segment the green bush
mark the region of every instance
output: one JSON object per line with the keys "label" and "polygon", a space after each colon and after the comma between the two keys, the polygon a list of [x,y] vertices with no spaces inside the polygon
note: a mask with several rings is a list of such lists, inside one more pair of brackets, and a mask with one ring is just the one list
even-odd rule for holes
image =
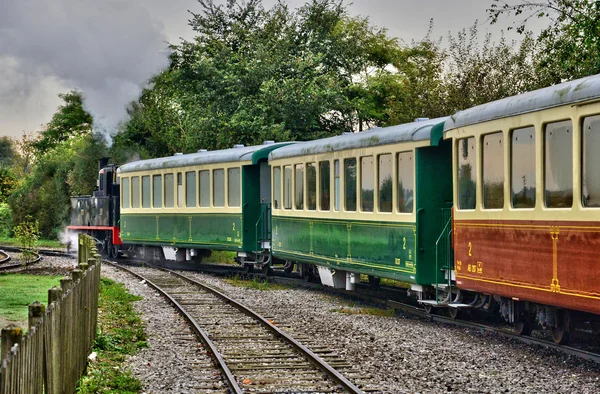
{"label": "green bush", "polygon": [[11,234],[12,224],[12,212],[9,205],[6,203],[0,203],[0,239],[9,238]]}

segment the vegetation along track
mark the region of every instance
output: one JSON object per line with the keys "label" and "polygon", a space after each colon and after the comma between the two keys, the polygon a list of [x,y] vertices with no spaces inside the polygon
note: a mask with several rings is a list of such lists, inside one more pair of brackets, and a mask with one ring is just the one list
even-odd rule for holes
{"label": "vegetation along track", "polygon": [[[254,392],[338,392],[363,393],[357,386],[363,387],[363,391],[379,391],[374,385],[369,376],[363,376],[350,365],[326,347],[314,346],[310,349],[300,343],[299,339],[308,341],[308,338],[293,338],[281,328],[290,328],[284,322],[273,322],[215,289],[181,274],[165,269],[143,268],[126,268],[114,263],[109,264],[127,271],[144,280],[170,300],[191,324],[213,354],[221,375],[226,380],[232,391],[237,393]],[[348,378],[356,380],[356,386]]]}
{"label": "vegetation along track", "polygon": [[[16,262],[12,261],[12,256],[6,252],[13,252],[22,253],[22,250],[20,248],[8,247],[2,247],[2,250],[0,250],[0,272],[4,272],[21,268],[25,269],[22,261]],[[31,252],[33,253],[31,261],[28,264],[29,266],[38,262],[41,260],[41,254],[36,252]]]}

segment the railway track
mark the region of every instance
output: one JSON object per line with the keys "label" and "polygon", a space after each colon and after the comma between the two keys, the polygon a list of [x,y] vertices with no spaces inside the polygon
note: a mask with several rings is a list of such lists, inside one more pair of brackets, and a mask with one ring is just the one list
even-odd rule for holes
{"label": "railway track", "polygon": [[329,348],[314,345],[309,348],[300,342],[310,343],[310,338],[299,336],[293,337],[288,333],[291,328],[284,322],[274,322],[260,315],[214,288],[183,275],[163,268],[126,268],[119,264],[109,263],[136,276],[158,291],[170,301],[190,323],[212,355],[219,374],[233,393],[278,392],[361,393],[365,391],[380,391],[370,380],[370,376],[363,376]]}
{"label": "railway track", "polygon": [[[3,250],[0,250],[0,272],[4,272],[12,270],[17,270],[20,268],[25,271],[25,268],[22,262],[14,262],[11,255],[6,252],[12,252],[21,253],[23,249],[11,247],[2,247]],[[29,267],[34,264],[41,260],[41,254],[37,252],[33,252],[35,257],[33,259],[28,265]],[[20,272],[20,270],[16,272]]]}
{"label": "railway track", "polygon": [[[273,275],[268,277],[268,280],[278,283],[287,284],[315,289],[348,297],[357,298],[367,302],[390,308],[440,324],[469,328],[477,331],[493,333],[510,339],[528,344],[536,345],[559,351],[563,353],[600,364],[600,354],[577,347],[556,344],[552,341],[529,336],[517,335],[508,328],[501,327],[460,319],[455,319],[437,314],[429,314],[423,309],[407,302],[408,298],[405,291],[399,288],[381,287],[375,289],[367,284],[358,284],[356,290],[351,292],[344,290],[326,288],[320,285],[304,281],[302,278],[284,274],[276,270]],[[207,265],[207,267],[201,266],[197,271],[221,275],[237,275],[241,269],[229,266]],[[392,294],[394,299],[389,299]]]}

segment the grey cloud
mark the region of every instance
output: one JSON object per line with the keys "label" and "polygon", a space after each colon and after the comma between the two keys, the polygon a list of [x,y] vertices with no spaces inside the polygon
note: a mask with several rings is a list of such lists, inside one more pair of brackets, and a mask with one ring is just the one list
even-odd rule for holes
{"label": "grey cloud", "polygon": [[55,78],[84,92],[86,109],[94,116],[96,130],[114,134],[120,122],[126,119],[126,107],[129,102],[138,98],[142,88],[151,76],[168,66],[167,38],[162,24],[149,13],[144,0],[4,0],[0,17],[0,65],[9,65],[1,70],[0,104],[9,100],[14,103],[26,99],[45,78]]}

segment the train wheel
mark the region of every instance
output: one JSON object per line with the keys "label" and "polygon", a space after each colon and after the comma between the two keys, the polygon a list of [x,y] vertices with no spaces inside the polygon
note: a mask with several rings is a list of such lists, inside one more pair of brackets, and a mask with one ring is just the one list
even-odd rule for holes
{"label": "train wheel", "polygon": [[515,302],[514,305],[515,310],[514,312],[515,316],[514,325],[514,330],[517,335],[524,335],[529,336],[532,331],[532,320],[529,314],[525,309],[523,304],[519,302]]}
{"label": "train wheel", "polygon": [[456,319],[461,317],[462,313],[462,310],[459,308],[452,307],[448,307],[448,311],[449,315],[452,319]]}
{"label": "train wheel", "polygon": [[283,268],[285,273],[288,274],[290,274],[292,271],[293,273],[294,266],[294,262],[289,260],[286,260]]}
{"label": "train wheel", "polygon": [[380,284],[381,279],[382,278],[370,275],[368,276],[369,284],[374,288],[378,288]]}
{"label": "train wheel", "polygon": [[119,249],[118,245],[114,245],[112,242],[112,240],[109,240],[107,244],[107,253],[108,257],[112,259],[116,259],[118,257],[118,253]]}
{"label": "train wheel", "polygon": [[570,311],[562,309],[557,311],[556,318],[556,326],[552,330],[552,334],[554,342],[558,344],[566,344],[570,341],[571,318]]}

